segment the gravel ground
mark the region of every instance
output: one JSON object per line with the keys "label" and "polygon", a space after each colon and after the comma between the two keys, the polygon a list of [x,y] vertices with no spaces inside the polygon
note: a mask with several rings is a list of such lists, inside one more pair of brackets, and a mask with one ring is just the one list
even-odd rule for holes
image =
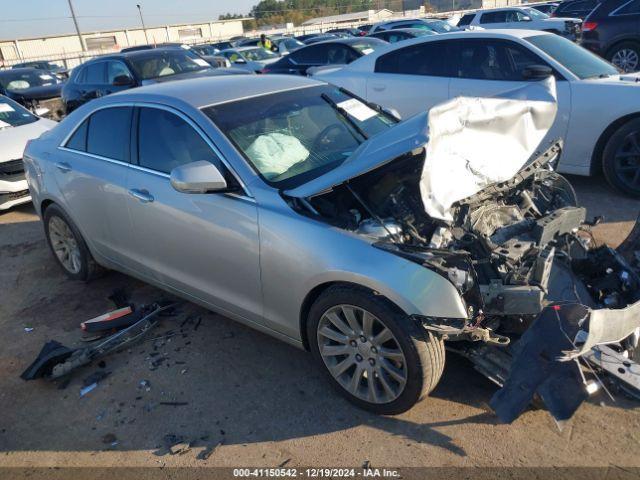
{"label": "gravel ground", "polygon": [[[46,341],[53,338],[68,346],[80,345],[79,323],[113,308],[107,297],[119,286],[131,291],[133,301],[145,303],[162,297],[160,290],[114,272],[87,285],[67,280],[46,247],[41,225],[29,205],[0,215],[0,366],[0,465],[17,467],[186,466],[360,466],[367,462],[376,467],[425,466],[457,467],[498,466],[531,467],[596,466],[608,468],[608,479],[627,474],[629,467],[640,467],[640,420],[638,404],[622,398],[616,404],[599,405],[602,396],[585,404],[561,432],[545,411],[529,411],[511,425],[500,425],[485,406],[496,389],[465,361],[449,354],[444,376],[432,396],[403,415],[381,418],[353,407],[330,389],[306,353],[194,305],[186,305],[178,317],[165,319],[154,336],[173,331],[177,336],[146,342],[107,358],[104,368],[94,365],[80,369],[66,386],[46,381],[23,382],[18,377]],[[590,215],[605,215],[606,221],[595,229],[597,239],[615,245],[625,237],[640,209],[640,203],[616,194],[597,179],[571,178]],[[193,443],[191,450],[181,455],[170,455],[165,448],[168,434]],[[83,379],[98,370],[111,373],[94,390],[80,398]],[[185,405],[167,405],[160,402],[189,402]],[[191,314],[191,319],[181,327],[181,322]],[[146,379],[148,388],[139,385]]]}

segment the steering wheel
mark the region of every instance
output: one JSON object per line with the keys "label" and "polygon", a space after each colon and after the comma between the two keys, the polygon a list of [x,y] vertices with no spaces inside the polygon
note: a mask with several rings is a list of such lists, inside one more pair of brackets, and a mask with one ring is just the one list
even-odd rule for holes
{"label": "steering wheel", "polygon": [[340,123],[334,123],[324,128],[316,138],[314,142],[312,147],[314,151],[326,151],[330,145],[334,143],[335,139],[330,134],[334,131],[339,134],[344,132],[348,134],[349,133],[347,129],[344,124]]}

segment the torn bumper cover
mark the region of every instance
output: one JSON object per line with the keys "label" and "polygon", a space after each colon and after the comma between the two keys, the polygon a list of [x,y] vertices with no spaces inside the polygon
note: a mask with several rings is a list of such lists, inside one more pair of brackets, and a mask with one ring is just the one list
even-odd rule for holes
{"label": "torn bumper cover", "polygon": [[[526,409],[536,394],[542,399],[552,416],[559,422],[568,420],[589,395],[590,387],[588,377],[594,373],[590,365],[615,376],[617,380],[626,384],[628,391],[637,395],[640,382],[640,366],[613,348],[605,345],[617,344],[635,335],[635,344],[640,328],[640,301],[624,308],[595,310],[576,302],[547,306],[514,346],[514,355],[509,375],[504,385],[492,398],[491,405],[500,420],[510,423]],[[600,381],[596,376],[591,382]],[[580,360],[586,363],[583,369]]]}

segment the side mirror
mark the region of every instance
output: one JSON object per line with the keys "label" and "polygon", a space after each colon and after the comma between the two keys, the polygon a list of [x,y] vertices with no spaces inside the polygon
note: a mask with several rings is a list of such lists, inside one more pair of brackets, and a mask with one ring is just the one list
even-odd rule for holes
{"label": "side mirror", "polygon": [[245,64],[247,63],[245,59],[241,58],[239,58],[233,61],[234,64]]}
{"label": "side mirror", "polygon": [[134,84],[134,80],[128,75],[119,75],[114,78],[114,79],[112,83],[113,86],[129,86]]}
{"label": "side mirror", "polygon": [[222,174],[216,166],[207,161],[197,161],[182,165],[173,169],[170,174],[170,181],[173,188],[179,192],[186,193],[206,193],[223,191],[227,189],[227,184]]}
{"label": "side mirror", "polygon": [[532,21],[531,17],[526,15],[522,17],[521,16],[521,21],[528,22]]}
{"label": "side mirror", "polygon": [[531,65],[522,69],[522,78],[525,80],[542,80],[547,78],[553,75],[553,70],[549,67],[545,65]]}

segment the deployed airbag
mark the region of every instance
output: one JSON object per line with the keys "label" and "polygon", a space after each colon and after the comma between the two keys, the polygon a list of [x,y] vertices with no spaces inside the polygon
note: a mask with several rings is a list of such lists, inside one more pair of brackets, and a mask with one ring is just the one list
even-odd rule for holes
{"label": "deployed airbag", "polygon": [[246,153],[261,172],[269,172],[264,174],[268,178],[273,177],[283,173],[296,163],[306,160],[309,155],[309,152],[298,139],[292,136],[275,132],[260,136],[247,148]]}

